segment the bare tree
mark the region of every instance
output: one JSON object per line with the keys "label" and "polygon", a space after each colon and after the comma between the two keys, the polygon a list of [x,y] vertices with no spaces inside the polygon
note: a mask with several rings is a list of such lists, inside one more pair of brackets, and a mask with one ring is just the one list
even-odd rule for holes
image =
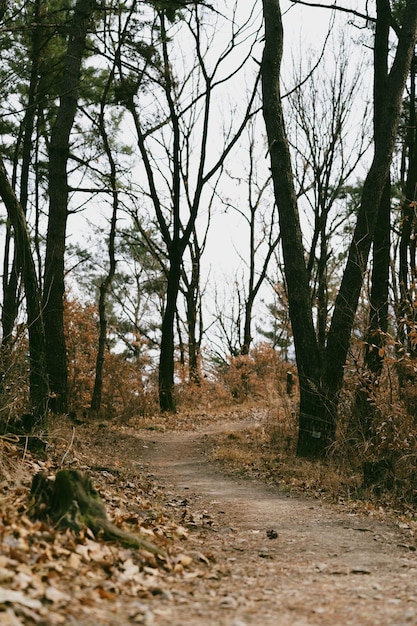
{"label": "bare tree", "polygon": [[[184,255],[197,222],[199,211],[206,198],[206,194],[221,173],[226,160],[241,135],[252,112],[258,81],[254,79],[254,86],[245,109],[238,118],[232,116],[225,143],[218,148],[211,141],[211,133],[216,132],[213,117],[215,113],[214,96],[228,82],[235,80],[238,73],[251,58],[252,49],[257,39],[257,32],[252,25],[253,14],[241,28],[232,23],[232,34],[225,48],[212,58],[213,36],[204,27],[203,14],[197,4],[187,9],[183,22],[176,26],[171,25],[163,9],[155,11],[159,35],[155,29],[154,47],[159,50],[160,72],[152,73],[148,67],[152,88],[159,91],[160,110],[156,112],[157,123],[147,124],[140,106],[135,102],[136,92],[130,94],[125,103],[133,117],[139,150],[142,158],[148,186],[147,192],[152,203],[167,252],[167,292],[161,332],[161,345],[159,365],[159,396],[161,410],[169,411],[175,410],[174,385],[175,317]],[[180,37],[186,37],[193,46],[192,65],[186,64],[183,75],[179,77],[174,70],[173,61]],[[123,77],[124,83],[138,84],[138,78],[131,74]],[[245,45],[244,57],[237,58],[237,48]],[[250,34],[253,43],[247,43]],[[168,168],[163,167],[164,162],[168,164]],[[217,151],[213,157],[213,147]]]}
{"label": "bare tree", "polygon": [[184,297],[187,334],[188,358],[188,362],[189,378],[191,382],[199,384],[201,380],[201,344],[203,336],[202,302],[201,271],[201,258],[205,248],[209,222],[208,223],[205,234],[200,242],[195,228],[189,242],[188,248],[190,259],[190,270],[187,272],[183,266],[182,277],[180,285],[180,290]]}
{"label": "bare tree", "polygon": [[107,274],[101,282],[99,288],[99,301],[98,305],[99,315],[99,338],[98,342],[94,385],[90,409],[97,414],[100,412],[101,406],[103,383],[103,375],[107,334],[107,299],[116,270],[116,252],[115,247],[116,235],[117,217],[119,209],[119,198],[117,168],[110,142],[105,120],[105,113],[108,94],[115,73],[111,72],[102,96],[100,106],[100,111],[98,120],[99,132],[102,139],[104,150],[109,163],[109,187],[111,191],[112,205],[108,243],[109,268]]}
{"label": "bare tree", "polygon": [[[279,0],[263,0],[266,35],[262,65],[264,118],[267,130],[276,201],[279,209],[285,271],[288,290],[289,306],[295,346],[300,385],[300,408],[298,454],[302,456],[322,456],[335,439],[337,410],[350,338],[383,192],[388,179],[401,111],[403,93],[414,51],[417,26],[417,0],[406,0],[393,61],[387,78],[383,109],[374,135],[374,156],[364,183],[358,216],[349,251],[347,263],[336,300],[326,345],[325,358],[322,358],[316,338],[311,308],[311,296],[305,259],[289,147],[285,129],[280,93],[280,68],[282,55],[283,33]],[[375,61],[374,72],[378,72],[380,59]],[[376,21],[378,26],[380,4],[378,2]]]}
{"label": "bare tree", "polygon": [[[332,54],[328,52],[326,58],[330,69],[316,72],[311,56],[305,71],[300,67],[294,78],[297,87],[290,93],[288,109],[289,119],[289,140],[294,159],[294,171],[297,199],[302,213],[308,219],[310,234],[305,232],[307,273],[311,287],[311,305],[315,311],[314,317],[318,344],[321,352],[325,351],[329,312],[334,304],[335,290],[331,287],[335,280],[334,271],[339,264],[342,253],[346,253],[345,232],[354,220],[345,207],[345,189],[369,145],[369,123],[368,108],[364,106],[359,130],[354,134],[352,126],[358,126],[357,120],[353,120],[356,99],[359,95],[363,67],[359,66],[353,74],[349,67],[351,51],[340,33],[338,39],[326,38],[327,47],[333,42]],[[338,250],[338,263],[331,262],[334,249]],[[307,73],[307,80],[302,80],[303,71]]]}
{"label": "bare tree", "polygon": [[[261,134],[257,124],[257,120],[254,116],[248,124],[245,142],[240,145],[240,149],[247,155],[243,164],[244,173],[240,174],[235,164],[232,172],[229,172],[229,177],[236,185],[237,189],[245,186],[245,195],[236,202],[229,198],[224,200],[226,206],[241,217],[247,233],[244,239],[241,234],[239,229],[239,244],[236,250],[240,259],[242,279],[237,278],[235,283],[238,315],[234,322],[236,326],[236,337],[239,337],[239,348],[233,346],[233,351],[244,355],[248,355],[253,341],[253,323],[255,302],[267,278],[269,265],[279,244],[277,207],[271,197],[271,178],[269,170],[263,166],[266,147],[263,142],[258,140]],[[226,319],[232,311],[219,309],[218,317],[224,332],[228,326]]]}
{"label": "bare tree", "polygon": [[[381,196],[376,220],[372,248],[373,252],[372,261],[371,286],[369,301],[369,318],[365,336],[364,367],[361,378],[361,383],[356,390],[355,405],[352,417],[352,424],[361,435],[367,438],[371,435],[371,427],[375,411],[373,402],[375,387],[381,375],[385,352],[384,347],[386,341],[388,326],[391,220],[391,184],[389,172]],[[378,127],[382,119],[385,103],[385,94],[388,84],[389,37],[392,17],[390,4],[389,0],[378,0],[377,9],[378,18],[376,23],[374,51],[374,139],[378,142]]]}

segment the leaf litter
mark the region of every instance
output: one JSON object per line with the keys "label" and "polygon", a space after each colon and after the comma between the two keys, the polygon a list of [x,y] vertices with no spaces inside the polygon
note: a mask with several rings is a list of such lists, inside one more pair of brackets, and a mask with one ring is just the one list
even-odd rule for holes
{"label": "leaf litter", "polygon": [[[88,441],[88,428],[84,429],[79,442],[72,436],[72,449],[65,459],[67,467],[81,468],[89,473],[104,502],[110,518],[119,527],[139,535],[166,551],[167,559],[143,549],[124,548],[115,542],[105,542],[87,529],[77,534],[70,530],[59,531],[43,521],[33,521],[27,516],[29,490],[32,477],[41,471],[51,475],[59,468],[63,450],[68,444],[68,435],[61,426],[57,437],[50,446],[48,461],[39,460],[10,441],[0,440],[1,467],[0,476],[0,624],[53,626],[63,624],[93,624],[154,623],[154,614],[146,601],[158,596],[161,605],[172,599],[170,588],[177,577],[199,576],[195,560],[182,549],[190,531],[170,515],[172,507],[164,505],[163,488],[157,486],[138,469],[131,466],[124,468],[114,461],[112,448],[107,450],[109,464],[104,466],[95,465],[94,446]],[[198,564],[208,563],[208,559],[201,553]]]}
{"label": "leaf litter", "polygon": [[[219,474],[208,476],[210,465],[201,455],[208,442],[200,434],[213,426],[206,416],[202,425],[192,420],[194,433],[184,429],[179,433],[161,427],[153,436],[152,430],[139,431],[137,424],[125,425],[94,422],[72,428],[70,421],[61,420],[52,430],[47,462],[38,459],[9,442],[0,440],[0,625],[83,626],[142,624],[150,626],[232,626],[271,625],[342,624],[391,624],[400,611],[404,625],[414,619],[417,596],[413,528],[405,523],[400,540],[396,529],[379,527],[367,522],[367,545],[386,551],[397,551],[396,580],[387,597],[386,574],[361,562],[361,552],[356,556],[355,547],[360,547],[364,532],[350,532],[364,528],[364,522],[351,507],[335,517],[334,512],[318,510],[316,505],[293,500],[282,510],[278,526],[268,510],[255,524],[251,517],[264,488],[259,484],[249,499],[236,479],[229,479],[226,486],[242,494],[243,509],[210,491],[219,487]],[[116,543],[106,543],[87,530],[77,535],[71,531],[58,531],[44,522],[35,522],[26,515],[31,478],[40,471],[53,475],[64,463],[66,467],[88,472],[104,503],[110,519],[119,527],[142,536],[168,553],[166,560],[146,551],[124,548]],[[348,536],[347,545],[330,546],[326,532],[333,537]],[[233,415],[237,428],[246,425]],[[225,423],[216,425],[220,433]]]}

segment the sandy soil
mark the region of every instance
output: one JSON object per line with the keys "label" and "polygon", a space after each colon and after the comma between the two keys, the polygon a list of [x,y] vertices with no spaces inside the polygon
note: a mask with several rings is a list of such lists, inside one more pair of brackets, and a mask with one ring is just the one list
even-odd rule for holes
{"label": "sandy soil", "polygon": [[168,593],[152,602],[150,623],[159,626],[264,626],[345,625],[397,625],[417,623],[417,557],[410,533],[396,521],[383,522],[317,501],[286,494],[252,480],[231,478],[224,475],[210,463],[205,455],[207,432],[198,431],[190,432],[140,432],[133,435],[138,444],[125,450],[125,460],[134,449],[137,460],[148,477],[164,488],[166,501],[190,533],[184,549],[199,563],[197,570],[175,581]]}

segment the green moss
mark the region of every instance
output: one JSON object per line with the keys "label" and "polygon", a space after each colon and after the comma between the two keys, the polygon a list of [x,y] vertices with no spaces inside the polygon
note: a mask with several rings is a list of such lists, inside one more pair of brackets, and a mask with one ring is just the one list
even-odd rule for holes
{"label": "green moss", "polygon": [[34,476],[31,487],[29,513],[32,517],[38,519],[49,520],[58,528],[69,528],[77,532],[88,527],[95,535],[109,541],[117,541],[126,547],[144,549],[165,558],[167,554],[155,545],[138,536],[123,531],[109,521],[104,505],[89,476],[76,470],[58,470],[54,480],[48,478],[43,472]]}

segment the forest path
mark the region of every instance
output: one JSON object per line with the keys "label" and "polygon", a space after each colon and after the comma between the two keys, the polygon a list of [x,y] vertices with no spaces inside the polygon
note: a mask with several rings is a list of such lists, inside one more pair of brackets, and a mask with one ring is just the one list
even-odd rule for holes
{"label": "forest path", "polygon": [[284,493],[254,480],[230,478],[222,474],[204,455],[207,436],[216,430],[229,431],[243,426],[239,423],[190,432],[156,432],[142,431],[136,434],[141,443],[141,463],[152,479],[163,486],[170,505],[191,531],[184,549],[190,554],[203,555],[199,574],[187,576],[174,586],[171,601],[154,614],[157,626],[242,626],[361,625],[359,626],[417,624],[417,558],[407,532],[392,523],[378,521],[371,517],[344,511],[325,503]]}

